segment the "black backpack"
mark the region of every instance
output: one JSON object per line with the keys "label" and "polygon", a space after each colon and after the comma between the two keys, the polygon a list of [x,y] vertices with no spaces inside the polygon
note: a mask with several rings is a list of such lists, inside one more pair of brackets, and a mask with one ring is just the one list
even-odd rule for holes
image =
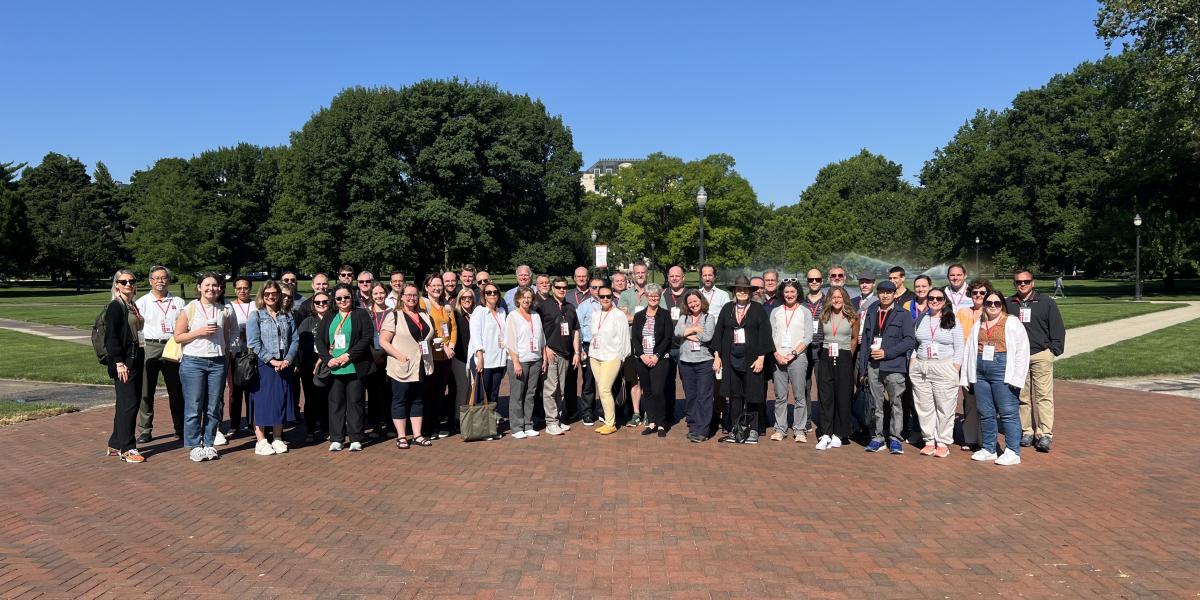
{"label": "black backpack", "polygon": [[107,329],[105,321],[105,317],[107,310],[107,304],[96,317],[91,330],[91,341],[93,349],[100,364],[107,364],[108,360],[105,344]]}

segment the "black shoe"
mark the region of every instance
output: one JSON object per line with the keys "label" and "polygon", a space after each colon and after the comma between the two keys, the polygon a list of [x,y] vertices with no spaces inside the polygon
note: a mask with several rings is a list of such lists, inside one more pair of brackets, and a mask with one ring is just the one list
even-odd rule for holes
{"label": "black shoe", "polygon": [[667,430],[664,428],[660,428],[657,430],[657,434],[659,438],[666,438],[667,436]]}
{"label": "black shoe", "polygon": [[727,434],[719,439],[718,441],[724,443],[738,443],[738,441],[733,434]]}
{"label": "black shoe", "polygon": [[152,433],[148,431],[141,434],[136,440],[137,443],[142,444],[149,444],[152,440]]}
{"label": "black shoe", "polygon": [[1051,449],[1052,441],[1052,437],[1048,435],[1044,435],[1039,438],[1034,446],[1037,451],[1045,453],[1049,453]]}
{"label": "black shoe", "polygon": [[1020,439],[1020,447],[1029,447],[1033,445],[1033,437],[1031,433],[1026,435],[1022,435]]}
{"label": "black shoe", "polygon": [[701,440],[700,436],[690,432],[686,436],[689,442],[695,443],[699,443]]}
{"label": "black shoe", "polygon": [[644,428],[642,432],[641,431],[641,435],[646,436],[655,434],[655,430],[650,428]]}

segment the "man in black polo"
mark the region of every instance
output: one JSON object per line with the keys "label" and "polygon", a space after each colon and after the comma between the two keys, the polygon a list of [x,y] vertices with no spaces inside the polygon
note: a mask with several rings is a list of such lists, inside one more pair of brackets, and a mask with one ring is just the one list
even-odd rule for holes
{"label": "man in black polo", "polygon": [[1052,443],[1054,410],[1053,387],[1053,370],[1055,358],[1065,351],[1065,327],[1060,313],[1054,300],[1037,292],[1034,287],[1034,278],[1029,270],[1020,270],[1014,276],[1015,293],[1006,303],[1008,313],[1019,318],[1025,326],[1030,345],[1029,372],[1026,383],[1020,393],[1020,416],[1022,429],[1021,446],[1034,446],[1039,452],[1050,452]]}
{"label": "man in black polo", "polygon": [[576,314],[576,307],[566,301],[568,283],[564,277],[556,277],[553,281],[550,297],[538,303],[536,309],[540,317],[546,340],[544,359],[546,366],[542,388],[543,406],[546,422],[546,432],[550,435],[559,435],[569,430],[570,426],[564,422],[567,416],[565,412],[565,397],[568,371],[579,367],[580,349],[579,325]]}

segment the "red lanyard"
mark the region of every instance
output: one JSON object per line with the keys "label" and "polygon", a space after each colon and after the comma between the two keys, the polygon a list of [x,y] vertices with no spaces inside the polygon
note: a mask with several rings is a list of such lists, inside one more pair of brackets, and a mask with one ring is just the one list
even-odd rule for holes
{"label": "red lanyard", "polygon": [[736,320],[738,325],[741,326],[743,320],[746,312],[748,310],[749,304],[748,304],[743,307],[741,306],[735,306]]}
{"label": "red lanyard", "polygon": [[[830,339],[836,339],[837,333],[839,326],[836,322],[837,318],[841,317],[839,313],[831,316],[831,319],[829,320],[829,324],[831,328],[831,332]],[[844,317],[841,318],[844,322]]]}
{"label": "red lanyard", "polygon": [[930,343],[932,344],[937,331],[940,326],[940,318],[936,320],[934,319],[934,315],[928,313],[927,317],[930,321],[929,329],[930,335]]}
{"label": "red lanyard", "polygon": [[794,313],[796,309],[800,305],[796,305],[791,308],[784,307],[785,313],[785,331],[790,329],[790,322],[794,317]]}
{"label": "red lanyard", "polygon": [[504,327],[503,324],[497,315],[498,311],[490,310],[490,314],[493,319],[496,323],[499,331],[503,331]]}
{"label": "red lanyard", "polygon": [[879,311],[878,320],[878,328],[876,332],[877,335],[882,335],[882,331],[887,319],[890,315],[891,307],[887,308],[889,309]]}
{"label": "red lanyard", "polygon": [[993,341],[991,331],[998,325],[1002,324],[1004,317],[1005,316],[1001,315],[996,324],[990,327],[988,325],[988,320],[985,315],[981,315],[982,319],[981,326],[984,331],[987,341]]}
{"label": "red lanyard", "polygon": [[419,315],[415,313],[410,315],[407,311],[403,311],[408,319],[412,321],[415,327],[416,326],[421,337],[424,338],[424,321],[420,319]]}
{"label": "red lanyard", "polygon": [[[166,318],[173,307],[172,297],[168,296],[160,300],[155,300],[155,304],[163,314],[164,318]],[[165,308],[161,305],[164,300],[167,303]]]}
{"label": "red lanyard", "polygon": [[529,326],[531,339],[530,337],[529,347],[531,351],[536,349],[536,335],[534,327],[532,321],[532,315],[524,314],[520,311],[517,313],[522,317],[520,318],[526,319]]}
{"label": "red lanyard", "polygon": [[[205,308],[203,303],[200,303],[201,310],[206,318],[209,318],[209,314],[207,309]],[[217,310],[216,305],[212,305],[212,314],[211,318],[215,320],[217,314]]]}
{"label": "red lanyard", "polygon": [[[248,317],[249,309],[251,305],[250,303],[246,303],[242,304],[233,304],[241,313],[243,317],[243,321],[247,321]],[[241,306],[245,306],[245,311],[240,308]]]}
{"label": "red lanyard", "polygon": [[596,333],[598,333],[602,330],[603,324],[607,317],[609,312],[613,309],[608,310],[610,311],[602,311],[599,319],[597,324]]}
{"label": "red lanyard", "polygon": [[387,310],[375,312],[372,316],[375,325],[375,329],[377,332],[381,330],[383,322],[385,318],[388,311]]}

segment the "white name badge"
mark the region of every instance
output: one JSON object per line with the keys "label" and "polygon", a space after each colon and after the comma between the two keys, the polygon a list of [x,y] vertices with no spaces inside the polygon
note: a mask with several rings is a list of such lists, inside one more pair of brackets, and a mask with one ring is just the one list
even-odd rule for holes
{"label": "white name badge", "polygon": [[1029,323],[1031,320],[1031,308],[1020,308],[1020,321],[1024,323]]}
{"label": "white name badge", "polygon": [[165,334],[169,334],[173,333],[173,324],[169,323],[167,319],[165,319],[160,322],[161,324],[161,331]]}
{"label": "white name badge", "polygon": [[931,345],[927,349],[927,358],[934,359],[940,358],[940,353],[936,346]]}
{"label": "white name badge", "polygon": [[645,309],[645,306],[636,306],[634,309],[634,313],[640,312],[641,311]]}
{"label": "white name badge", "polygon": [[745,332],[744,328],[737,328],[733,330],[733,343],[738,344],[745,344]]}
{"label": "white name badge", "polygon": [[442,323],[441,326],[441,336],[445,338],[448,337],[450,332],[448,323]]}
{"label": "white name badge", "polygon": [[531,337],[529,345],[529,350],[532,352],[536,352],[538,349],[537,340]]}
{"label": "white name badge", "polygon": [[336,333],[334,337],[334,349],[344,349],[348,348],[346,334],[342,333]]}
{"label": "white name badge", "polygon": [[982,361],[993,361],[995,354],[995,345],[988,344],[983,347],[982,356]]}
{"label": "white name badge", "polygon": [[680,317],[680,310],[678,306],[674,306],[676,307],[671,307],[670,312],[672,320],[678,320]]}
{"label": "white name badge", "polygon": [[562,336],[566,336],[570,335],[570,331],[569,324],[565,322],[560,323],[560,333]]}
{"label": "white name badge", "polygon": [[790,352],[794,347],[790,336],[785,336],[782,340],[781,344],[785,351]]}
{"label": "white name badge", "polygon": [[654,339],[653,335],[643,335],[643,351],[648,354],[653,353],[654,343]]}
{"label": "white name badge", "polygon": [[137,341],[138,347],[145,347],[145,334],[141,331],[137,331]]}
{"label": "white name badge", "polygon": [[831,342],[828,347],[830,357],[836,357],[839,352],[839,343],[835,342]]}
{"label": "white name badge", "polygon": [[422,356],[430,355],[430,346],[427,340],[423,340],[418,343],[419,348]]}
{"label": "white name badge", "polygon": [[814,319],[812,322],[813,332],[816,333],[820,331],[820,326],[819,319]]}
{"label": "white name badge", "polygon": [[874,337],[871,346],[871,350],[878,350],[882,348],[882,337]]}
{"label": "white name badge", "polygon": [[690,345],[691,350],[695,351],[699,351],[700,349],[700,343],[694,340],[690,342],[691,346]]}

